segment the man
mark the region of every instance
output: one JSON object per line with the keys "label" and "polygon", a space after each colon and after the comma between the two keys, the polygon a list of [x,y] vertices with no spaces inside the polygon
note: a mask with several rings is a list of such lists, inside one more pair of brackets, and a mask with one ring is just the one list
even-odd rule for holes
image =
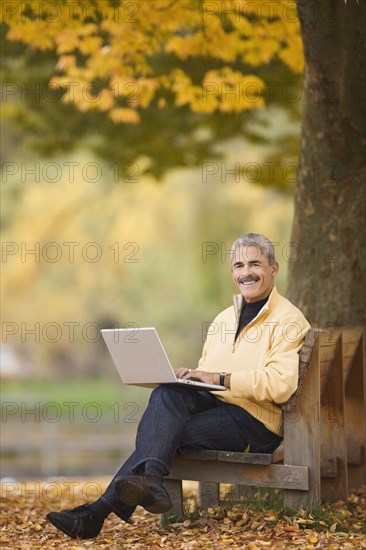
{"label": "man", "polygon": [[237,238],[231,250],[231,271],[234,282],[240,294],[234,297],[234,305],[220,313],[209,328],[198,370],[180,369],[176,371],[178,377],[225,385],[227,391],[209,392],[166,385],[161,385],[152,392],[149,403],[138,427],[135,451],[121,467],[102,496],[94,502],[69,510],[49,513],[47,517],[53,525],[71,537],[92,538],[98,535],[107,516],[112,512],[127,522],[138,504],[148,511],[159,514],[171,509],[171,500],[163,485],[163,477],[168,474],[175,454],[186,448],[212,449],[239,452],[243,451],[272,453],[282,441],[282,413],[278,404],[286,401],[298,387],[298,352],[310,326],[300,311],[276,291],[274,280],[279,268],[271,241],[262,235],[250,233]]}

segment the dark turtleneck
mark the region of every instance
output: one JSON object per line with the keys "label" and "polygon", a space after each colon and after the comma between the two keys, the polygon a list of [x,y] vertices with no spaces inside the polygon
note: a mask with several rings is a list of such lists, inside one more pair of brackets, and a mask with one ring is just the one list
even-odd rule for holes
{"label": "dark turtleneck", "polygon": [[253,302],[246,302],[244,298],[244,304],[241,311],[240,316],[238,327],[235,337],[235,341],[244,327],[252,321],[257,315],[261,309],[268,300],[269,296],[261,300]]}

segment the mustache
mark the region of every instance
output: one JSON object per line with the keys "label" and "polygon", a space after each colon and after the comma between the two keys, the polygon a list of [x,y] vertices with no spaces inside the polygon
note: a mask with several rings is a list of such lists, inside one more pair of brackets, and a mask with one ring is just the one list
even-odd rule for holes
{"label": "mustache", "polygon": [[253,276],[250,276],[246,277],[242,277],[239,279],[239,283],[255,282],[259,280],[259,277]]}

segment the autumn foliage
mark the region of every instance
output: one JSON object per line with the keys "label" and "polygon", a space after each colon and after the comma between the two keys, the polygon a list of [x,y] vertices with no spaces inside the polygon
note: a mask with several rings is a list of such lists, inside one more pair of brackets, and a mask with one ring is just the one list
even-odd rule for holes
{"label": "autumn foliage", "polygon": [[[126,2],[71,0],[58,3],[44,0],[7,2],[3,4],[2,17],[8,28],[6,36],[8,40],[21,42],[41,51],[54,51],[58,59],[49,85],[55,93],[63,94],[63,101],[74,103],[81,111],[102,110],[116,123],[137,123],[140,119],[139,110],[154,104],[163,109],[168,103],[178,106],[187,105],[192,111],[201,113],[226,112],[238,112],[263,106],[264,80],[252,73],[255,67],[279,60],[295,72],[303,71],[303,53],[295,2],[277,0],[272,2],[240,0],[135,0]],[[191,75],[187,64],[191,58],[202,59],[202,71]]]}

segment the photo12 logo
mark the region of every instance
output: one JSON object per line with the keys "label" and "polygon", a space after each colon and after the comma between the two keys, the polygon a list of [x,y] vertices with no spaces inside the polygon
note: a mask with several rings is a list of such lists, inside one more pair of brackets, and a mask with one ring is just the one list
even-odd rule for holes
{"label": "photo12 logo", "polygon": [[45,163],[37,162],[33,163],[19,162],[10,162],[6,161],[1,163],[1,180],[4,184],[19,182],[23,184],[34,183],[50,184],[63,183],[72,183],[79,184],[83,183],[92,184],[107,181],[112,177],[115,183],[121,182],[128,183],[138,183],[140,169],[138,164],[134,162],[130,162],[122,164],[115,163],[107,167],[97,162],[88,162],[83,164],[76,161],[50,162]]}
{"label": "photo12 logo", "polygon": [[138,255],[140,248],[138,243],[132,241],[123,243],[117,241],[110,245],[102,244],[95,242],[89,242],[83,243],[76,241],[65,241],[61,243],[53,241],[42,243],[38,241],[34,242],[26,242],[2,241],[1,257],[4,265],[11,261],[19,260],[22,264],[29,262],[39,263],[44,262],[54,264],[60,262],[74,263],[82,261],[89,263],[96,263],[107,257],[111,258],[114,263],[139,263]]}
{"label": "photo12 logo", "polygon": [[[67,0],[67,2],[61,2],[53,0],[38,0],[30,2],[17,0],[6,0],[1,2],[1,20],[6,23],[10,23],[14,17],[19,16],[21,23],[26,23],[30,19],[37,22],[45,22],[49,24],[56,24],[63,20],[70,23],[80,20],[84,21],[89,20],[100,21],[104,19],[105,13],[100,2],[93,0],[87,0],[80,2],[76,0]],[[111,20],[116,23],[138,23],[139,7],[138,2],[130,1],[124,2],[108,2],[108,15]]]}
{"label": "photo12 logo", "polygon": [[[278,261],[282,260],[289,263],[294,263],[300,260],[300,258],[305,257],[310,261],[317,263],[338,263],[340,258],[340,247],[338,243],[331,241],[323,243],[318,242],[314,242],[310,248],[303,247],[298,243],[293,241],[283,244],[274,241],[273,243],[276,253],[276,257]],[[209,242],[202,242],[201,249],[201,255],[202,263],[207,263],[210,261],[218,261],[231,264],[231,248],[224,242],[207,241]]]}
{"label": "photo12 logo", "polygon": [[[1,342],[5,344],[16,339],[22,343],[39,343],[43,342],[48,343],[56,343],[62,340],[69,343],[73,343],[79,340],[93,344],[102,340],[101,331],[104,327],[93,321],[82,324],[78,321],[66,321],[62,322],[50,321],[42,323],[38,321],[33,323],[27,322],[3,321],[1,324]],[[134,322],[130,322],[121,326],[117,323],[108,328],[114,329],[114,342],[124,341],[128,343],[138,343],[138,325]],[[125,336],[125,332],[117,329],[131,329]]]}

